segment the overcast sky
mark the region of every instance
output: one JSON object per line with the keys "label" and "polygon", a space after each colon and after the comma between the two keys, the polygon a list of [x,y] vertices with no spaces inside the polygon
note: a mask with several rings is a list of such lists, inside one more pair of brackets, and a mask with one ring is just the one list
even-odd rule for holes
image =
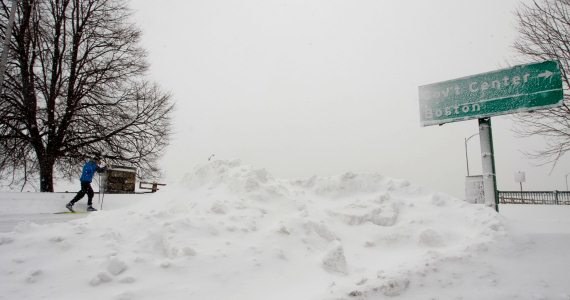
{"label": "overcast sky", "polygon": [[[519,61],[511,47],[516,35],[515,11],[521,1],[509,0],[410,0],[406,1],[352,0],[167,0],[161,1],[131,0],[135,20],[143,31],[143,45],[148,51],[151,65],[149,76],[171,92],[177,108],[174,118],[174,136],[162,164],[169,182],[178,179],[214,154],[217,159],[238,159],[257,168],[264,168],[278,178],[305,178],[314,175],[328,176],[348,172],[372,172],[408,180],[432,189],[463,197],[466,166],[464,139],[478,132],[477,120],[421,128],[419,120],[418,86],[508,67]],[[542,190],[566,189],[565,176],[570,170],[567,158],[549,175],[551,167],[536,167],[519,152],[535,149],[543,143],[542,139],[527,140],[515,138],[509,117],[492,118],[498,183],[499,190],[519,190],[513,174],[519,170],[527,173],[523,189]],[[478,136],[467,143],[471,175],[482,173]]]}

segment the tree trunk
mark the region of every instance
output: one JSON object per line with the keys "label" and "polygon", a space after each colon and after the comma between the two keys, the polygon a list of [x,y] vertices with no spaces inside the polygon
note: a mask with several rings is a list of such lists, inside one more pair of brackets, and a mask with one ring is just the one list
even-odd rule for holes
{"label": "tree trunk", "polygon": [[54,160],[49,158],[41,158],[40,161],[40,191],[43,192],[53,192],[53,174]]}

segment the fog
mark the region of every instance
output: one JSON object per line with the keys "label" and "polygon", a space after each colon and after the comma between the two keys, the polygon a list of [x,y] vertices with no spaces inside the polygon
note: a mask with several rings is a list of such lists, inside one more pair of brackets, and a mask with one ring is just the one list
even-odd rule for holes
{"label": "fog", "polygon": [[[478,132],[477,120],[452,123],[441,126],[421,127],[419,119],[418,86],[509,67],[524,60],[511,47],[517,36],[515,11],[521,1],[508,0],[458,1],[449,0],[429,1],[251,0],[167,1],[133,0],[134,20],[143,31],[142,41],[151,64],[149,77],[171,93],[176,105],[172,141],[161,163],[165,173],[165,181],[174,182],[199,163],[212,159],[237,159],[283,178],[305,178],[314,175],[326,176],[350,172],[368,172],[406,179],[432,189],[463,197],[465,176],[467,172],[466,151],[471,176],[482,173],[478,135],[465,143],[465,139]],[[512,131],[511,116],[492,117],[498,189],[503,190],[520,190],[513,173],[521,171],[526,173],[525,190],[566,190],[566,174],[570,172],[565,158],[556,166],[537,166],[521,153],[538,149],[544,141],[540,138],[518,139]]]}

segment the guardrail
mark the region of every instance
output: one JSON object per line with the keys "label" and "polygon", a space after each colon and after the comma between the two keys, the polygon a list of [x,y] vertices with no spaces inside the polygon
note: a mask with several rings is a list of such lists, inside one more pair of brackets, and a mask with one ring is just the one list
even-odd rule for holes
{"label": "guardrail", "polygon": [[570,205],[570,192],[566,191],[498,191],[500,204],[526,204],[549,205]]}

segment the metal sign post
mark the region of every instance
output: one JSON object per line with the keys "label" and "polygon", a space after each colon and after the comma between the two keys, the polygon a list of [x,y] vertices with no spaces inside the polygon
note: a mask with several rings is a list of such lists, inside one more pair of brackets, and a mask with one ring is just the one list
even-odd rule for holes
{"label": "metal sign post", "polygon": [[482,162],[483,180],[485,201],[485,205],[494,208],[497,212],[499,211],[498,200],[498,193],[497,189],[493,146],[492,135],[491,118],[481,118],[479,121],[479,131],[481,150]]}
{"label": "metal sign post", "polygon": [[520,185],[520,197],[522,202],[524,203],[523,188],[522,183],[525,182],[526,179],[525,172],[517,171],[519,172],[515,173],[515,182],[518,182]]}

